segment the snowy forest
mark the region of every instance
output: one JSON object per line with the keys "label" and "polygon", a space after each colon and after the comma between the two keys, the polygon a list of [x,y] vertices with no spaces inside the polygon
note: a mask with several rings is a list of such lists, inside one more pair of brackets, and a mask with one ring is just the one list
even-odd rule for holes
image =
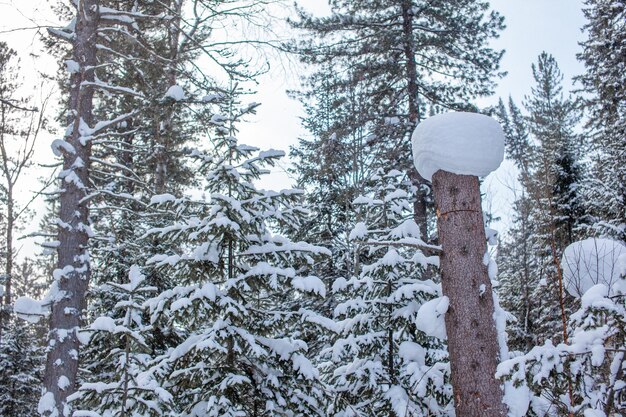
{"label": "snowy forest", "polygon": [[[26,67],[18,49],[0,36],[0,417],[298,417],[482,417],[626,417],[626,2],[622,0],[581,0],[585,22],[576,57],[584,71],[565,76],[554,55],[544,51],[526,65],[533,73],[524,98],[496,97],[496,105],[480,106],[480,98],[491,97],[506,74],[501,64],[505,51],[492,43],[506,30],[506,19],[485,0],[328,0],[326,15],[283,0],[50,0],[46,12],[64,25],[41,24],[35,29],[39,52],[54,68],[41,84],[28,74],[44,69]],[[264,104],[250,100],[266,72],[280,65],[298,70],[299,86],[288,93],[305,111],[300,123],[306,133],[286,149],[275,126],[272,150],[255,147],[254,127],[246,127]],[[511,208],[505,223],[492,212],[480,183],[505,160],[513,177]],[[292,185],[276,191],[262,182],[278,167],[287,167]],[[38,242],[32,253],[21,249],[28,238]]]}

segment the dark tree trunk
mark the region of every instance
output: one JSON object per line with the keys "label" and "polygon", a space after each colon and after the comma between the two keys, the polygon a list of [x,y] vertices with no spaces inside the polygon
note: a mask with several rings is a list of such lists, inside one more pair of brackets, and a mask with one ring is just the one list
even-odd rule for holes
{"label": "dark tree trunk", "polygon": [[88,202],[84,200],[89,186],[89,164],[91,153],[91,145],[89,141],[80,142],[84,133],[81,125],[93,126],[92,114],[93,106],[93,85],[83,83],[94,82],[94,68],[96,64],[96,31],[98,24],[97,0],[81,0],[76,15],[75,37],[72,41],[73,55],[72,59],[80,65],[80,71],[72,74],[70,81],[70,121],[73,125],[73,130],[65,139],[76,152],[63,152],[63,171],[60,175],[61,185],[58,233],[58,264],[55,273],[59,292],[51,307],[49,345],[44,378],[44,403],[49,403],[53,396],[55,410],[46,409],[44,415],[67,416],[67,401],[68,396],[75,392],[78,366],[79,343],[77,332],[81,324],[81,316],[85,307],[85,298],[90,275],[88,247],[89,220]]}
{"label": "dark tree trunk", "polygon": [[433,176],[433,185],[438,221],[439,240],[443,251],[440,262],[443,294],[449,298],[450,304],[445,319],[447,332],[455,406],[457,417],[505,417],[506,413],[501,386],[495,375],[499,357],[499,348],[494,317],[494,304],[491,284],[486,266],[483,261],[487,250],[478,178],[474,176],[458,175],[439,170]]}
{"label": "dark tree trunk", "polygon": [[[4,326],[8,323],[10,307],[12,303],[12,280],[13,258],[13,248],[12,244],[14,223],[15,222],[13,188],[13,184],[10,177],[7,174],[7,219],[5,239],[6,239],[5,245],[5,269],[4,273],[5,277],[5,286],[4,303],[2,295],[0,298],[0,341],[1,343]],[[9,167],[5,160],[5,168]]]}
{"label": "dark tree trunk", "polygon": [[[417,69],[415,59],[415,50],[413,18],[414,18],[413,6],[413,2],[408,0],[403,0],[401,5],[402,15],[403,39],[403,49],[405,61],[405,69],[406,73],[409,119],[409,132],[412,132],[421,120],[421,116],[418,99],[419,91]],[[409,177],[417,190],[414,205],[414,219],[420,230],[421,237],[425,242],[429,242],[428,231],[428,221],[427,212],[428,204],[427,195],[428,185],[424,178],[423,178],[412,165],[409,169]]]}
{"label": "dark tree trunk", "polygon": [[[155,125],[157,142],[157,160],[155,176],[155,193],[160,194],[165,193],[167,189],[168,168],[171,162],[172,155],[170,154],[171,138],[174,133],[171,126],[174,113],[173,104],[169,104],[162,114],[158,114],[157,121]],[[168,30],[169,64],[167,70],[167,80],[168,88],[177,84],[177,76],[179,56],[179,46],[181,17],[184,0],[174,0],[169,6],[174,12],[174,16],[170,21]]]}

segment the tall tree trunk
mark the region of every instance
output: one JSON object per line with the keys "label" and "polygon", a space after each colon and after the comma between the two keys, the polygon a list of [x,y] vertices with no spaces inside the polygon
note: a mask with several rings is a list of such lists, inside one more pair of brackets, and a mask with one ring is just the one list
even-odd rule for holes
{"label": "tall tree trunk", "polygon": [[501,386],[495,375],[499,357],[499,348],[494,316],[494,303],[491,283],[484,260],[487,250],[478,178],[474,176],[458,175],[440,170],[433,175],[433,185],[438,221],[439,239],[443,251],[440,261],[443,294],[449,298],[449,308],[445,318],[451,367],[451,376],[457,417],[505,417],[506,413]]}
{"label": "tall tree trunk", "polygon": [[[163,115],[157,114],[157,122],[155,126],[157,142],[157,160],[155,176],[155,193],[161,194],[166,192],[166,180],[168,175],[167,171],[171,156],[169,152],[170,144],[170,139],[173,134],[171,125],[174,114],[173,105],[170,104],[165,110]],[[184,0],[173,0],[171,4],[168,8],[169,12],[173,14],[173,18],[169,21],[168,33],[169,63],[166,71],[168,88],[175,85],[177,80],[179,53],[180,27],[182,19],[182,9]]]}
{"label": "tall tree trunk", "polygon": [[94,69],[96,65],[96,32],[99,18],[97,0],[83,0],[77,3],[75,34],[72,41],[73,53],[72,59],[80,65],[80,71],[73,73],[70,80],[70,121],[73,125],[71,133],[65,138],[74,150],[63,154],[63,170],[60,175],[61,185],[58,231],[58,267],[54,274],[58,289],[51,306],[49,345],[44,378],[44,392],[39,409],[44,416],[68,416],[70,412],[66,399],[76,390],[79,344],[77,333],[81,324],[81,316],[85,307],[85,297],[90,276],[88,245],[89,231],[89,218],[88,201],[84,200],[89,184],[89,167],[91,152],[91,143],[83,139],[85,126],[92,126],[93,95]]}
{"label": "tall tree trunk", "polygon": [[7,175],[8,182],[7,185],[7,220],[5,238],[5,269],[4,273],[5,277],[5,286],[4,303],[1,295],[0,297],[0,341],[1,343],[4,326],[8,322],[10,305],[12,304],[12,281],[13,259],[13,247],[12,243],[15,218],[14,211],[13,188],[13,184],[10,177]]}
{"label": "tall tree trunk", "polygon": [[[409,135],[421,120],[421,116],[418,99],[419,94],[417,69],[415,59],[415,49],[413,20],[414,14],[412,1],[403,0],[401,5],[402,15],[403,39],[403,49],[405,57],[405,68],[407,80],[407,87],[409,118]],[[417,190],[413,205],[414,211],[414,219],[420,230],[421,237],[426,243],[428,240],[427,194],[428,185],[424,178],[419,174],[413,165],[409,169],[409,177]]]}
{"label": "tall tree trunk", "polygon": [[6,242],[6,258],[5,273],[6,277],[5,298],[5,303],[8,307],[12,302],[12,281],[13,259],[13,231],[15,224],[14,204],[13,193],[13,184],[9,181],[7,189],[7,219]]}

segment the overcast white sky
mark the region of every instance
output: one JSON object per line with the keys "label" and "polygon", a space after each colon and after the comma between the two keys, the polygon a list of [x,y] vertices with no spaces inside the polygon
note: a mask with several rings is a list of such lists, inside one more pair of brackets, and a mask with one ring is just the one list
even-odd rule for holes
{"label": "overcast white sky", "polygon": [[[580,29],[584,23],[581,0],[491,0],[492,7],[505,16],[507,27],[499,39],[494,42],[493,47],[506,49],[501,68],[509,73],[501,82],[493,97],[478,100],[477,104],[483,106],[497,103],[498,97],[507,97],[510,93],[519,103],[529,93],[532,77],[530,66],[536,59],[539,53],[544,50],[554,55],[559,63],[566,79],[566,87],[570,87],[569,78],[584,71],[582,66],[574,57],[579,50],[578,42],[583,39]],[[288,150],[289,146],[297,143],[297,138],[307,134],[300,128],[301,106],[287,97],[286,90],[297,88],[298,76],[286,69],[289,65],[274,65],[273,69],[259,80],[258,93],[249,100],[263,103],[257,114],[248,125],[243,125],[240,138],[243,142],[260,147]],[[7,33],[7,30],[41,24],[55,24],[54,19],[50,14],[49,0],[0,0],[0,38],[20,53],[26,87],[38,85],[35,69],[51,74],[55,72],[55,63],[44,56],[32,56],[31,54],[41,54],[35,31],[23,30]],[[507,217],[510,196],[505,187],[512,183],[511,165],[506,163],[484,183],[496,214]],[[289,187],[292,183],[279,166],[263,186],[275,188]],[[323,0],[301,0],[300,4],[311,10],[322,12],[327,9],[327,2]],[[38,160],[46,160],[50,154],[49,144],[52,138],[45,138],[39,144]],[[36,188],[35,184],[20,188],[24,190],[23,199],[28,198],[28,191]],[[285,161],[281,167],[287,167],[289,161]],[[24,248],[25,254],[33,249]],[[31,176],[36,177],[36,171]]]}

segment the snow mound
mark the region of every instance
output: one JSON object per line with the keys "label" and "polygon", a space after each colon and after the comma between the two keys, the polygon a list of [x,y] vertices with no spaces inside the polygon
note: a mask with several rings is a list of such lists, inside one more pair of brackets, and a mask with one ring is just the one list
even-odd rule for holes
{"label": "snow mound", "polygon": [[590,238],[570,244],[564,251],[561,264],[563,272],[564,285],[569,294],[579,298],[592,287],[598,284],[605,284],[609,289],[609,293],[613,294],[616,289],[615,287],[620,278],[622,257],[626,256],[626,247],[621,242],[602,238]]}
{"label": "snow mound", "polygon": [[449,300],[447,296],[443,296],[429,301],[420,306],[415,321],[416,328],[429,336],[437,337],[437,338],[445,340],[447,337],[445,323],[445,313],[447,312],[449,305]]}
{"label": "snow mound", "polygon": [[184,91],[182,87],[178,85],[174,85],[170,86],[165,94],[166,99],[168,97],[173,99],[176,101],[184,100],[186,97]]}
{"label": "snow mound", "polygon": [[26,296],[23,296],[18,298],[15,302],[13,307],[15,312],[18,317],[31,323],[37,323],[46,313],[45,309],[42,306],[41,302]]}
{"label": "snow mound", "polygon": [[503,160],[504,156],[504,134],[499,123],[491,117],[475,113],[461,112],[451,112],[431,117],[420,123],[415,130],[412,136],[413,157],[415,166],[420,175],[431,182],[432,176],[437,170],[442,170],[457,174],[481,176],[485,176],[498,168]]}

